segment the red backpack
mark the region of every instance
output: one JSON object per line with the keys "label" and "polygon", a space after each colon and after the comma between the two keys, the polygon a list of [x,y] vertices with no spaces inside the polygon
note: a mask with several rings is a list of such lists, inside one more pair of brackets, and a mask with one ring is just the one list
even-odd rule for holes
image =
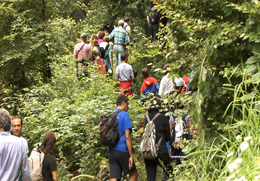
{"label": "red backpack", "polygon": [[106,74],[106,67],[104,63],[104,59],[101,59],[98,63],[95,59],[94,63],[95,62],[96,65],[97,63],[97,69],[100,74]]}

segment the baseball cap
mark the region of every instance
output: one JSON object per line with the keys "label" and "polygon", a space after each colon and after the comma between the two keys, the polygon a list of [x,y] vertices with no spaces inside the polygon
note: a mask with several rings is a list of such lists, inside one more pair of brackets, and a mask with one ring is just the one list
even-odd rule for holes
{"label": "baseball cap", "polygon": [[80,37],[81,38],[86,38],[87,37],[86,33],[82,33]]}
{"label": "baseball cap", "polygon": [[175,76],[174,82],[176,87],[179,87],[184,86],[184,82],[183,82],[182,78],[176,78]]}

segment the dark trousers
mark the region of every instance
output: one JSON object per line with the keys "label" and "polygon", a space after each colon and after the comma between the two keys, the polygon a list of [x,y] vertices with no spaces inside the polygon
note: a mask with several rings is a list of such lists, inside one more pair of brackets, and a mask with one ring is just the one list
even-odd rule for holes
{"label": "dark trousers", "polygon": [[152,36],[152,41],[155,42],[156,42],[157,38],[157,35],[156,35],[158,32],[159,28],[159,24],[150,24],[149,27],[150,33]]}
{"label": "dark trousers", "polygon": [[[143,161],[145,161],[145,165],[147,174],[147,181],[155,181],[156,179],[156,175],[157,165],[163,166],[162,167],[167,176],[168,179],[171,173],[172,175],[173,171],[172,166],[168,164],[170,164],[170,160],[171,160],[168,153],[161,153],[163,154],[159,154],[159,157],[155,159],[150,160],[146,159]],[[163,165],[160,164],[159,159],[163,162]]]}

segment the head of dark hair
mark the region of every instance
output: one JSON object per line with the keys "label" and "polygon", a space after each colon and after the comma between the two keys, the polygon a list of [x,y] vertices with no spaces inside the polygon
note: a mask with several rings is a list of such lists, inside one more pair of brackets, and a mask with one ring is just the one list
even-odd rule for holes
{"label": "head of dark hair", "polygon": [[125,17],[124,22],[126,22],[130,21],[130,18],[129,17]]}
{"label": "head of dark hair", "polygon": [[143,74],[144,78],[147,78],[149,75],[148,69],[146,68],[145,67],[142,71],[142,76]]}
{"label": "head of dark hair", "polygon": [[124,61],[128,58],[128,54],[124,53],[122,53],[121,56],[121,60]]}
{"label": "head of dark hair", "polygon": [[103,39],[104,35],[105,37],[105,32],[104,31],[100,31],[98,34],[98,38],[101,39]]}
{"label": "head of dark hair", "polygon": [[52,132],[47,132],[44,137],[43,139],[42,146],[41,144],[40,150],[46,155],[53,155],[54,153],[54,145],[56,142],[56,135]]}
{"label": "head of dark hair", "polygon": [[0,110],[0,129],[3,129],[5,131],[10,131],[11,129],[12,124],[11,121],[11,117],[9,113],[6,109],[2,108]]}
{"label": "head of dark hair", "polygon": [[116,102],[117,106],[121,106],[123,103],[124,102],[128,102],[129,99],[128,99],[126,95],[122,94],[120,94],[117,98]]}
{"label": "head of dark hair", "polygon": [[20,119],[21,121],[21,125],[23,125],[23,121],[21,117],[19,115],[15,115],[12,120],[16,119]]}
{"label": "head of dark hair", "polygon": [[104,25],[100,25],[100,27],[99,31],[104,31],[105,30],[105,26]]}
{"label": "head of dark hair", "polygon": [[100,56],[101,54],[101,52],[97,49],[95,49],[93,53],[95,57],[96,56]]}

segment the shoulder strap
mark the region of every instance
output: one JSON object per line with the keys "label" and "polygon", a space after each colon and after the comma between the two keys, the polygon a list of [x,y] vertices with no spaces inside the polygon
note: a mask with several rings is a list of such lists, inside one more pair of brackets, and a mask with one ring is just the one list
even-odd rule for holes
{"label": "shoulder strap", "polygon": [[109,42],[106,46],[104,51],[106,52],[107,51],[109,47]]}
{"label": "shoulder strap", "polygon": [[148,122],[152,121],[153,122],[160,114],[161,113],[157,113],[153,118],[154,119],[150,120],[149,116],[148,115],[147,113],[146,117],[148,121]]}
{"label": "shoulder strap", "polygon": [[77,59],[78,57],[78,55],[82,49],[85,45],[85,42],[82,47],[81,47],[76,55]]}

